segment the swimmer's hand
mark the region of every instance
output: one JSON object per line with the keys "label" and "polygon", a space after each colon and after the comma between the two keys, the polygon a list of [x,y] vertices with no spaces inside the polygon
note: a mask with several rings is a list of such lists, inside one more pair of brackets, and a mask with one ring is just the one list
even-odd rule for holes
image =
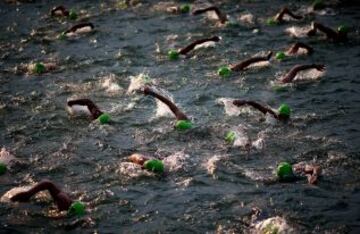
{"label": "swimmer's hand", "polygon": [[325,65],[321,64],[316,64],[312,65],[315,66],[313,67],[319,71],[324,71],[325,69]]}
{"label": "swimmer's hand", "polygon": [[153,91],[150,87],[149,87],[147,86],[143,88],[142,91],[144,94],[145,95],[149,95],[154,92]]}
{"label": "swimmer's hand", "polygon": [[16,202],[25,202],[29,201],[29,200],[31,196],[28,192],[29,191],[24,191],[26,192],[21,192],[17,194],[12,197],[11,196],[11,201]]}
{"label": "swimmer's hand", "polygon": [[314,36],[316,33],[316,29],[312,29],[307,32],[307,36]]}

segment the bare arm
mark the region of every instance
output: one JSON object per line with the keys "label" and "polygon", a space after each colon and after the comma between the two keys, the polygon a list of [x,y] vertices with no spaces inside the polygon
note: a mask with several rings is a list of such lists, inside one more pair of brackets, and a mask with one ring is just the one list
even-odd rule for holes
{"label": "bare arm", "polygon": [[284,83],[288,83],[292,82],[295,77],[299,71],[310,69],[316,69],[320,71],[323,71],[325,67],[324,65],[320,64],[313,64],[309,65],[297,65],[292,68],[284,77],[284,78],[280,81]]}
{"label": "bare arm", "polygon": [[69,14],[69,13],[64,6],[61,5],[61,6],[54,7],[51,11],[51,16],[56,16],[56,11],[60,11],[62,12],[64,16],[68,16]]}
{"label": "bare arm", "polygon": [[216,42],[220,40],[221,39],[217,36],[213,36],[215,37],[208,38],[197,40],[184,48],[179,51],[179,53],[184,55],[186,54],[195,48],[196,45],[201,44],[205,42],[212,41]]}
{"label": "bare arm", "polygon": [[103,112],[99,110],[99,108],[89,99],[78,99],[76,100],[72,100],[67,102],[68,106],[79,105],[87,106],[92,115],[93,119],[97,119]]}
{"label": "bare arm", "polygon": [[293,54],[297,53],[300,47],[301,48],[306,49],[309,55],[310,54],[313,52],[313,48],[306,44],[304,43],[298,42],[296,43],[292,46],[291,47],[288,51],[288,53]]}
{"label": "bare arm", "polygon": [[69,29],[65,31],[65,35],[67,33],[74,32],[78,29],[80,28],[87,27],[87,26],[92,28],[93,30],[94,26],[92,23],[81,23],[76,25],[75,25]]}
{"label": "bare arm", "polygon": [[263,56],[253,57],[249,59],[241,61],[241,62],[237,64],[230,67],[232,71],[240,71],[244,69],[253,63],[264,61],[268,61],[271,57],[272,56],[272,52],[270,52],[267,56]]}
{"label": "bare arm", "polygon": [[262,105],[258,103],[253,101],[235,100],[234,99],[233,104],[237,106],[247,105],[251,106],[256,109],[258,110],[264,114],[268,113],[272,115],[276,118],[278,118],[277,114],[271,109]]}
{"label": "bare arm", "polygon": [[19,193],[12,197],[11,200],[14,201],[26,202],[27,201],[33,196],[41,191],[48,190],[53,199],[57,205],[59,210],[67,210],[70,206],[73,201],[69,196],[69,195],[65,193],[52,182],[48,180],[43,180],[34,186],[29,190],[28,191]]}
{"label": "bare arm", "polygon": [[312,28],[308,33],[309,36],[311,36],[315,34],[317,30],[318,30],[322,32],[326,35],[327,38],[335,40],[338,40],[339,36],[337,32],[332,29],[321,24],[316,22],[313,22],[312,24]]}
{"label": "bare arm", "polygon": [[204,13],[208,11],[215,11],[215,12],[221,23],[225,23],[227,20],[227,18],[225,14],[222,14],[222,13],[219,8],[215,6],[213,6],[209,7],[200,9],[198,9],[192,12],[193,15],[196,15]]}
{"label": "bare arm", "polygon": [[189,120],[185,114],[181,112],[177,106],[175,104],[165,97],[155,92],[149,87],[145,87],[144,90],[144,94],[146,95],[150,95],[156,98],[168,106],[171,111],[172,111],[175,116],[177,120]]}
{"label": "bare arm", "polygon": [[285,7],[275,16],[275,20],[280,22],[283,21],[283,18],[286,13],[288,15],[295,19],[299,19],[298,20],[303,18],[302,16],[298,15],[296,15],[292,12],[286,7]]}

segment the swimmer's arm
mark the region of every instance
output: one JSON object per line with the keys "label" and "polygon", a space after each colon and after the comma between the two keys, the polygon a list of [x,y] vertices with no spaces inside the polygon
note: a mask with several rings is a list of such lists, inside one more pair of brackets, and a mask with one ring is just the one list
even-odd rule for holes
{"label": "swimmer's arm", "polygon": [[179,51],[180,54],[184,55],[186,54],[195,48],[196,45],[201,44],[205,42],[212,41],[216,42],[220,40],[221,39],[217,36],[214,36],[214,37],[202,39],[196,41],[187,46]]}
{"label": "swimmer's arm", "polygon": [[260,104],[256,102],[252,101],[235,100],[234,99],[233,104],[237,106],[247,105],[251,106],[256,109],[263,113],[264,114],[269,113],[275,117],[276,118],[277,118],[277,114],[271,109]]}
{"label": "swimmer's arm", "polygon": [[219,8],[215,6],[213,6],[209,7],[200,9],[198,9],[192,12],[193,15],[196,15],[204,13],[208,11],[215,11],[215,12],[217,16],[220,20],[221,23],[225,23],[227,20],[227,19],[226,15],[222,14],[222,13]]}
{"label": "swimmer's arm", "polygon": [[288,53],[293,54],[297,53],[299,49],[299,48],[303,48],[306,49],[308,54],[311,54],[313,52],[313,48],[306,44],[301,42],[298,42],[294,44],[288,51]]}
{"label": "swimmer's arm", "polygon": [[292,82],[295,77],[299,71],[310,69],[316,69],[320,71],[323,71],[325,68],[325,66],[321,64],[312,64],[310,65],[297,65],[290,70],[281,81],[281,82],[285,83],[289,83]]}
{"label": "swimmer's arm", "polygon": [[244,69],[253,63],[264,61],[268,61],[271,57],[272,53],[271,51],[267,56],[263,56],[255,57],[242,61],[239,63],[229,67],[233,71],[240,71]]}
{"label": "swimmer's arm", "polygon": [[275,20],[278,21],[282,21],[285,14],[286,14],[290,16],[295,19],[299,19],[298,20],[303,18],[302,16],[298,15],[296,15],[290,11],[287,7],[285,7],[275,16]]}
{"label": "swimmer's arm", "polygon": [[65,35],[67,33],[74,32],[78,29],[80,28],[89,26],[89,28],[90,26],[93,30],[94,26],[92,23],[82,23],[78,24],[65,31]]}
{"label": "swimmer's arm", "polygon": [[27,201],[33,196],[41,191],[48,190],[53,199],[56,203],[60,211],[61,210],[66,210],[71,205],[72,201],[72,199],[52,182],[48,180],[44,180],[33,186],[30,190],[23,192],[19,193],[12,197],[11,200],[14,201],[26,202]]}
{"label": "swimmer's arm", "polygon": [[165,97],[155,92],[150,88],[149,87],[145,87],[143,91],[145,95],[150,95],[156,98],[161,101],[168,106],[175,116],[177,120],[188,120],[187,116],[179,110],[179,109],[175,104]]}
{"label": "swimmer's arm", "polygon": [[310,184],[316,184],[319,176],[320,176],[321,171],[321,167],[319,166],[314,166],[306,165],[304,171],[307,175],[309,185]]}
{"label": "swimmer's arm", "polygon": [[67,102],[68,106],[79,105],[83,105],[88,107],[92,115],[93,119],[95,119],[99,117],[103,112],[99,110],[99,108],[89,99],[78,99],[76,100],[71,100]]}
{"label": "swimmer's arm", "polygon": [[66,16],[70,15],[69,14],[69,13],[64,6],[61,5],[61,6],[56,7],[51,10],[51,16],[56,16],[55,13],[56,11],[60,10],[65,13],[63,14]]}
{"label": "swimmer's arm", "polygon": [[314,28],[311,30],[318,30],[326,34],[327,38],[337,39],[338,37],[338,33],[332,29],[321,24],[316,22],[314,22],[312,26]]}

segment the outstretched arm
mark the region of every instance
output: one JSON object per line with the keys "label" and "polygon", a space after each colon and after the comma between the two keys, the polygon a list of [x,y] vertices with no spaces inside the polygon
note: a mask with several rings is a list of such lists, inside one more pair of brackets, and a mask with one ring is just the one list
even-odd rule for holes
{"label": "outstretched arm", "polygon": [[226,15],[221,12],[219,8],[215,6],[213,6],[209,7],[200,9],[198,9],[192,12],[193,15],[196,15],[204,13],[208,11],[215,11],[215,12],[221,23],[225,23],[227,20],[227,19]]}
{"label": "outstretched arm", "polygon": [[296,43],[289,48],[288,53],[290,54],[294,54],[298,52],[299,48],[301,48],[306,49],[308,54],[311,54],[313,52],[313,48],[306,44],[301,42],[298,42]]}
{"label": "outstretched arm", "polygon": [[48,190],[53,199],[57,205],[60,211],[68,209],[73,201],[69,196],[69,195],[65,193],[52,182],[48,180],[43,180],[31,188],[30,190],[23,192],[17,194],[11,198],[12,201],[16,201],[25,202],[27,201],[33,196],[41,191]]}
{"label": "outstretched arm", "polygon": [[192,43],[179,51],[180,54],[184,55],[191,51],[192,50],[196,47],[196,45],[204,43],[210,41],[218,42],[221,39],[217,36],[213,36],[215,37],[208,38],[197,40]]}
{"label": "outstretched arm", "polygon": [[242,61],[239,63],[230,67],[231,70],[236,71],[240,71],[244,69],[253,63],[264,61],[268,61],[271,57],[272,56],[272,52],[268,52],[270,53],[266,56],[261,56],[255,57]]}
{"label": "outstretched arm", "polygon": [[75,25],[69,29],[65,31],[65,35],[67,33],[74,32],[78,29],[85,27],[90,27],[92,30],[94,27],[95,26],[91,23],[82,23]]}
{"label": "outstretched arm", "polygon": [[67,102],[68,106],[79,105],[83,106],[87,106],[88,107],[90,112],[91,112],[92,116],[93,119],[97,119],[103,112],[99,110],[99,108],[89,99],[78,99],[76,100],[71,100]]}
{"label": "outstretched arm", "polygon": [[233,103],[234,105],[239,106],[247,105],[251,106],[256,109],[263,113],[264,114],[268,113],[272,115],[276,118],[278,118],[277,114],[271,109],[262,105],[258,103],[253,101],[239,100],[234,100]]}
{"label": "outstretched arm", "polygon": [[313,64],[309,65],[297,65],[292,68],[284,77],[284,78],[280,81],[284,83],[288,83],[292,82],[295,77],[299,71],[310,69],[316,69],[320,71],[323,71],[325,68],[325,66],[321,64]]}
{"label": "outstretched arm", "polygon": [[175,116],[177,120],[189,120],[185,114],[179,110],[179,108],[172,102],[167,98],[155,92],[149,87],[145,87],[143,92],[144,92],[145,95],[150,95],[156,98],[168,106]]}
{"label": "outstretched arm", "polygon": [[275,20],[280,22],[283,21],[283,18],[286,13],[288,15],[295,19],[299,19],[298,20],[303,18],[302,16],[298,15],[296,15],[292,12],[286,7],[282,8],[280,12],[275,16]]}

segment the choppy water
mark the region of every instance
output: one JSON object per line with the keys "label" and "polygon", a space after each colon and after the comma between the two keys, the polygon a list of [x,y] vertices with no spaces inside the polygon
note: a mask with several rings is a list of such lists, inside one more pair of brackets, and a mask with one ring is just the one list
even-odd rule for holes
{"label": "choppy water", "polygon": [[[43,233],[69,231],[76,233],[97,231],[101,233],[182,233],[247,232],[253,206],[263,210],[265,217],[282,216],[302,233],[358,233],[360,229],[359,114],[359,93],[360,53],[358,24],[360,17],[358,6],[339,8],[333,14],[317,15],[316,20],[334,27],[344,22],[355,27],[347,44],[328,43],[318,38],[300,39],[315,47],[313,56],[293,58],[280,62],[272,61],[270,67],[236,74],[225,80],[217,78],[216,71],[221,65],[235,62],[260,52],[283,50],[297,40],[286,36],[285,29],[294,25],[307,26],[310,20],[273,27],[258,24],[227,28],[218,27],[204,16],[174,15],[155,10],[156,1],[139,1],[143,4],[123,10],[115,7],[117,2],[79,1],[65,1],[68,7],[83,11],[82,15],[95,25],[95,33],[72,40],[54,40],[58,34],[71,26],[74,22],[51,19],[47,15],[50,9],[62,1],[38,1],[17,5],[0,2],[0,46],[1,57],[0,116],[0,146],[5,146],[28,165],[17,171],[0,177],[1,195],[13,187],[48,178],[61,185],[75,197],[91,203],[93,207],[85,220],[47,218],[48,204],[0,205],[0,232]],[[127,93],[131,78],[145,72],[158,87],[169,92],[173,98],[194,121],[197,127],[185,133],[176,132],[173,128],[173,119],[165,116],[152,98]],[[290,124],[268,125],[260,114],[254,112],[231,116],[225,114],[224,106],[216,102],[220,98],[239,98],[256,100],[274,107],[285,101],[291,106],[294,114]],[[141,152],[161,158],[169,156],[176,161],[180,154],[182,168],[170,171],[164,179],[146,176],[132,177],[119,172],[127,156],[134,152]],[[285,160],[294,163],[304,161],[319,164],[323,167],[323,174],[317,187],[308,185],[305,180],[296,183],[266,185],[262,181],[272,176],[277,163]],[[294,65],[306,63],[324,63],[327,71],[320,81],[291,86],[280,92],[274,92],[270,82]],[[71,97],[89,97],[103,110],[110,113],[114,120],[113,124],[100,126],[85,120],[70,119],[65,111],[66,100]],[[272,15],[286,2],[277,1],[223,1],[222,9],[234,18],[250,13],[260,22]],[[224,40],[214,48],[197,52],[191,58],[168,62],[165,53],[170,48],[183,46],[195,39],[219,34]],[[246,151],[226,145],[224,141],[225,133],[241,124],[247,125],[247,133],[254,140],[261,131],[264,140],[263,149]],[[59,70],[42,75],[13,74],[13,68],[19,64],[53,59],[59,64]],[[309,1],[293,1],[288,4],[294,7],[306,6]]]}

